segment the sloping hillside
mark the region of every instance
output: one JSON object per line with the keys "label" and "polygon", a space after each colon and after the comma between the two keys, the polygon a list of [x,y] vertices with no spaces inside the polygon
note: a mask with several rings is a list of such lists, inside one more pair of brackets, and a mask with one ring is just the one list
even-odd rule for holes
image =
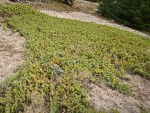
{"label": "sloping hillside", "polygon": [[26,5],[17,4],[15,5],[10,5],[0,6],[0,15],[4,18],[0,21],[14,31],[12,32],[19,32],[22,36],[26,38],[26,50],[27,58],[21,67],[17,70],[16,75],[6,81],[5,84],[1,85],[0,96],[0,112],[4,113],[23,112],[29,113],[35,112],[54,113],[58,112],[71,113],[85,113],[114,112],[146,112],[150,111],[149,85],[150,71],[150,40],[127,31],[123,31],[116,28],[103,25],[98,25],[94,23],[90,23],[74,20],[52,17],[42,13]]}

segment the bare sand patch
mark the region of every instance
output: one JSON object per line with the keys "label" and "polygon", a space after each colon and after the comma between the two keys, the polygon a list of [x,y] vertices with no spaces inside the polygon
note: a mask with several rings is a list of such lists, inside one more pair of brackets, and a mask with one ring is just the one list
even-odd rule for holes
{"label": "bare sand patch", "polygon": [[75,0],[73,6],[72,5],[73,9],[75,9],[77,11],[91,14],[95,14],[98,6],[99,6],[99,3],[94,2],[96,3],[92,2],[91,2],[83,0]]}
{"label": "bare sand patch", "polygon": [[94,109],[99,110],[103,108],[108,111],[110,112],[115,109],[116,109],[121,113],[140,113],[140,102],[132,97],[130,96],[125,95],[120,93],[115,90],[112,90],[111,88],[104,86],[106,85],[99,87],[93,84],[89,84],[88,87],[89,87],[89,91],[88,100],[89,100],[91,104]]}
{"label": "bare sand patch", "polygon": [[14,73],[18,67],[24,60],[25,59],[24,54],[25,39],[18,34],[20,33],[12,33],[12,31],[7,29],[6,31],[2,29],[2,25],[0,25],[0,83],[1,83],[6,80],[9,76],[10,75]]}
{"label": "bare sand patch", "polygon": [[93,83],[87,85],[88,89],[88,100],[90,101],[91,105],[94,109],[99,110],[103,108],[109,111],[110,112],[115,109],[116,109],[121,113],[141,113],[141,106],[143,105],[147,112],[150,112],[150,81],[143,78],[137,75],[128,75],[130,74],[126,75],[131,79],[129,81],[123,82],[129,84],[132,88],[133,94],[135,95],[131,96],[120,93],[117,91],[112,89],[105,84],[102,84],[100,88],[99,86],[92,84]]}
{"label": "bare sand patch", "polygon": [[140,100],[144,105],[144,106],[148,108],[148,109],[150,113],[150,80],[140,77],[142,76],[129,74],[126,76],[130,77],[130,81],[128,81],[128,84],[131,85],[133,92],[133,93],[138,100],[139,98],[139,102]]}

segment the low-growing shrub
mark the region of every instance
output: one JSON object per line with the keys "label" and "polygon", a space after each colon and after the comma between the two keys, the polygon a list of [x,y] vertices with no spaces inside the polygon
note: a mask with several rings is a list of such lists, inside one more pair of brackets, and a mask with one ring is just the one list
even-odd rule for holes
{"label": "low-growing shrub", "polygon": [[4,18],[2,22],[6,24],[13,29],[14,32],[18,32],[26,38],[26,53],[27,55],[26,60],[18,70],[16,74],[13,78],[8,79],[4,85],[0,87],[0,113],[15,113],[24,112],[25,108],[33,104],[33,99],[32,95],[39,97],[39,106],[47,106],[48,112],[53,113],[94,113],[105,112],[103,111],[96,111],[92,108],[87,100],[87,90],[85,86],[85,82],[99,83],[99,81],[105,80],[110,87],[124,93],[130,94],[131,90],[129,86],[121,82],[121,80],[126,79],[125,73],[128,72],[137,73],[143,77],[150,78],[150,53],[149,55],[150,40],[134,34],[111,27],[78,21],[53,17],[44,14],[26,5],[17,4],[15,5],[8,5],[4,6],[0,5],[0,13]]}

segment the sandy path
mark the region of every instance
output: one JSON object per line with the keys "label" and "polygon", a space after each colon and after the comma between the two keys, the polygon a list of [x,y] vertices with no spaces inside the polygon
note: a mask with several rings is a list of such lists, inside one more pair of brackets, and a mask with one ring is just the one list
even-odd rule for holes
{"label": "sandy path", "polygon": [[0,26],[0,84],[8,78],[9,76],[10,75],[14,73],[18,67],[24,60],[24,51],[25,39],[22,37],[17,33],[12,33],[12,31],[10,30],[5,31],[3,30],[1,24]]}
{"label": "sandy path", "polygon": [[63,18],[72,19],[88,22],[93,22],[99,24],[106,25],[121,29],[122,30],[124,30],[135,33],[136,34],[149,38],[150,38],[150,37],[149,35],[136,30],[132,29],[128,27],[123,26],[107,20],[100,18],[96,16],[93,16],[93,15],[81,12],[61,12],[55,11],[41,10],[42,13],[49,14],[47,15]]}

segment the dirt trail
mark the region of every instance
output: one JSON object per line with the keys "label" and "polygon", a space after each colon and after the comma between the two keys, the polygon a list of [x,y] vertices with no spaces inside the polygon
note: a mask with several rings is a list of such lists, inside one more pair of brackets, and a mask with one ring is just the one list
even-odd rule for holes
{"label": "dirt trail", "polygon": [[9,75],[13,74],[13,73],[24,60],[24,51],[25,39],[22,37],[17,33],[12,33],[12,31],[10,30],[5,31],[2,29],[2,25],[0,23],[0,83],[1,83],[6,80],[9,76]]}
{"label": "dirt trail", "polygon": [[136,30],[132,29],[131,28],[120,25],[111,21],[106,20],[102,18],[95,16],[93,16],[93,15],[81,12],[63,12],[53,11],[45,10],[41,10],[42,13],[49,14],[47,15],[63,18],[72,19],[88,22],[93,22],[97,24],[106,25],[117,28],[119,28],[119,29],[127,31],[132,32],[139,35],[150,38],[150,37],[149,35]]}

